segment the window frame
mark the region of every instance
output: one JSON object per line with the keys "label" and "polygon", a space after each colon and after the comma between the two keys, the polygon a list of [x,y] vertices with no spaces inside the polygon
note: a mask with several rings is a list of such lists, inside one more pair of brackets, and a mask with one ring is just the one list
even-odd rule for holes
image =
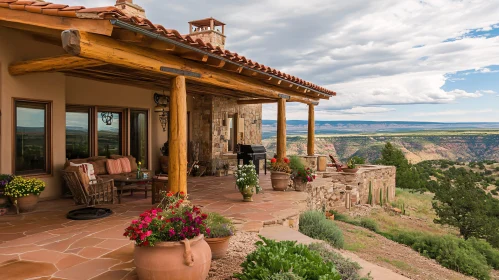
{"label": "window frame", "polygon": [[94,118],[94,127],[95,125],[94,131],[95,135],[94,140],[94,147],[93,151],[95,156],[99,156],[99,145],[98,141],[99,137],[98,128],[98,123],[103,121],[99,113],[102,112],[109,112],[121,114],[120,133],[121,147],[121,157],[129,154],[128,138],[129,134],[128,132],[129,124],[129,116],[127,108],[123,108],[100,106],[93,106],[94,110],[93,116]]}
{"label": "window frame", "polygon": [[[95,131],[94,127],[93,116],[95,109],[95,107],[91,106],[71,105],[67,105],[65,111],[65,117],[67,117],[67,113],[87,113],[88,115],[88,135],[89,151],[89,155],[90,157],[94,156],[94,151],[93,153],[95,143],[93,140],[95,137]],[[67,135],[66,136],[65,141],[65,145],[67,145]],[[65,133],[67,134],[67,125],[65,128]],[[67,155],[66,153],[66,157],[67,159]],[[64,150],[67,150],[67,146],[66,149]]]}
{"label": "window frame", "polygon": [[[128,154],[131,155],[132,151],[132,127],[133,123],[132,116],[133,113],[141,113],[145,114],[146,118],[146,151],[146,159],[144,163],[143,161],[143,167],[148,168],[149,166],[150,154],[149,156],[150,142],[149,144],[150,138],[150,134],[149,136],[150,128],[150,120],[151,122],[150,109],[133,108],[128,109],[129,123],[128,129],[129,128],[127,137],[129,142],[128,149]],[[139,161],[138,157],[137,159],[136,158],[137,162]]]}
{"label": "window frame", "polygon": [[[49,176],[53,176],[53,156],[52,152],[53,140],[52,134],[53,130],[52,116],[53,110],[53,102],[49,100],[27,99],[25,98],[13,98],[12,109],[12,129],[13,133],[12,138],[12,174],[27,177],[32,177]],[[17,121],[18,117],[17,110],[19,103],[31,103],[40,105],[40,104],[44,105],[45,109],[45,170],[36,170],[23,172],[19,172],[16,170],[17,156],[16,158],[17,144]]]}

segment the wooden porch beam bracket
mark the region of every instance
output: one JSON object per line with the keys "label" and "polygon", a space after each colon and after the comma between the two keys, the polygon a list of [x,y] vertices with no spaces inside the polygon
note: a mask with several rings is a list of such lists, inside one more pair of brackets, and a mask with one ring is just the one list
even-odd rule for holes
{"label": "wooden porch beam bracket", "polygon": [[62,55],[60,56],[37,59],[25,61],[17,62],[10,64],[8,69],[10,74],[14,76],[22,75],[31,73],[42,72],[51,72],[85,68],[106,65],[103,62],[95,60],[68,55]]}
{"label": "wooden porch beam bracket", "polygon": [[236,102],[240,105],[263,104],[277,103],[279,101],[276,99],[253,99],[249,100],[239,100]]}
{"label": "wooden porch beam bracket", "polygon": [[181,70],[174,68],[172,68],[163,66],[159,68],[161,69],[160,70],[164,72],[171,73],[177,75],[195,77],[200,78],[202,77],[200,73],[193,72],[189,71]]}
{"label": "wooden porch beam bracket", "polygon": [[275,99],[280,98],[278,94],[285,94],[290,96],[290,101],[296,102],[300,102],[308,104],[319,101],[319,99],[303,97],[291,90],[283,89],[273,85],[269,85],[238,74],[211,67],[170,54],[159,53],[143,48],[120,42],[111,38],[77,30],[66,30],[62,32],[62,40],[63,48],[71,55],[97,60],[107,63],[129,68],[148,71],[167,75],[168,73],[161,71],[161,67],[166,67],[183,71],[199,73],[201,77],[186,76],[186,80],[190,81],[233,90],[251,93],[262,97]]}

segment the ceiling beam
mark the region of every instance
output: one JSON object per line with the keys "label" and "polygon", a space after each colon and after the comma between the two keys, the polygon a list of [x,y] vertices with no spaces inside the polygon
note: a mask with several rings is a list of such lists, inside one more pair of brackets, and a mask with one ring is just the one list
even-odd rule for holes
{"label": "ceiling beam", "polygon": [[233,73],[210,67],[172,55],[163,53],[159,54],[149,50],[120,42],[111,38],[77,30],[67,30],[62,33],[62,39],[63,47],[69,54],[77,56],[101,61],[110,64],[118,65],[124,67],[158,73],[163,73],[160,67],[166,67],[183,71],[195,72],[200,74],[200,76],[186,76],[186,79],[193,82],[206,84],[212,86],[251,93],[262,97],[273,98],[278,98],[279,94],[285,94],[291,96],[291,100],[295,102],[300,102],[308,104],[320,100],[318,99],[304,97],[291,90],[282,89],[276,86],[270,85]]}
{"label": "ceiling beam", "polygon": [[103,62],[85,58],[77,57],[70,55],[63,55],[59,56],[25,61],[17,62],[10,64],[8,69],[10,74],[14,76],[22,75],[31,73],[42,72],[49,72],[62,71],[72,69],[76,69],[90,67],[100,66],[105,64]]}
{"label": "ceiling beam", "polygon": [[276,99],[250,99],[248,100],[239,100],[236,102],[240,105],[255,104],[265,104],[276,103],[279,101]]}

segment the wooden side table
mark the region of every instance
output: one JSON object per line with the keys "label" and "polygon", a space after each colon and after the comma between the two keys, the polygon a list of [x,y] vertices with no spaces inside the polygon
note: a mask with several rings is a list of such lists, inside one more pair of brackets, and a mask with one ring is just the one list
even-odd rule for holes
{"label": "wooden side table", "polygon": [[134,190],[144,190],[145,192],[145,198],[147,198],[147,194],[148,190],[151,190],[151,185],[152,179],[150,178],[145,179],[143,178],[139,179],[131,177],[127,177],[123,176],[124,177],[118,177],[114,179],[115,185],[117,189],[118,193],[118,204],[121,204],[121,198],[123,191],[130,191],[132,196]]}

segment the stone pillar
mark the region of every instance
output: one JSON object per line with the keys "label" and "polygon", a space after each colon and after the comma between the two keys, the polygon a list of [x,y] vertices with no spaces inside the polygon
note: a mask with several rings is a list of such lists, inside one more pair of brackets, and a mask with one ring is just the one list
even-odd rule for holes
{"label": "stone pillar", "polygon": [[169,142],[169,149],[170,153],[169,157],[168,176],[170,189],[173,193],[182,192],[187,193],[187,132],[185,128],[187,127],[186,119],[187,111],[186,89],[185,76],[179,76],[172,79],[171,85],[170,108]]}
{"label": "stone pillar", "polygon": [[307,155],[310,156],[314,156],[315,154],[315,109],[314,105],[310,104],[309,106],[308,121],[308,136]]}
{"label": "stone pillar", "polygon": [[286,157],[286,100],[284,99],[279,99],[278,104],[277,128],[277,157],[278,159],[282,159]]}

